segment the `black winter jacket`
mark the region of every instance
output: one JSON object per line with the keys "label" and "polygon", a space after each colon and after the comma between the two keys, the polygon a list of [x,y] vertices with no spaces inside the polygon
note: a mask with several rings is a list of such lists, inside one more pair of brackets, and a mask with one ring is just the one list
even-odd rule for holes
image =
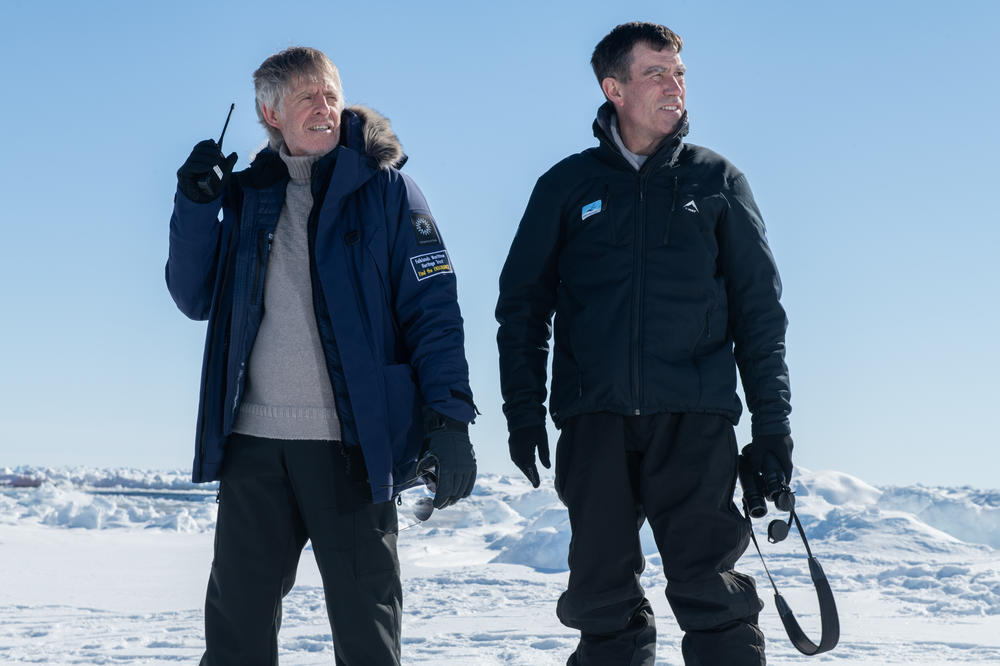
{"label": "black winter jacket", "polygon": [[717,413],[737,422],[742,408],[736,392],[736,366],[740,371],[755,435],[789,433],[790,392],[784,356],[787,319],[780,303],[781,282],[766,240],[764,224],[744,175],[718,153],[681,141],[687,130],[687,116],[637,172],[625,159],[606,131],[613,109],[606,103],[593,126],[600,145],[562,160],[538,179],[500,277],[500,295],[496,310],[502,396],[509,430],[544,424],[548,343],[553,313],[555,334],[550,411],[557,428],[573,415],[603,411],[631,415],[671,412]]}

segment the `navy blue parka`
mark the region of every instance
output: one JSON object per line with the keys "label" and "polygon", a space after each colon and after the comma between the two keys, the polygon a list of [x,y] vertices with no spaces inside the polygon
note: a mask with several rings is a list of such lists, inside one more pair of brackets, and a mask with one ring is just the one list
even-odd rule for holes
{"label": "navy blue parka", "polygon": [[[374,502],[390,500],[394,486],[406,482],[423,442],[422,405],[458,421],[470,423],[475,415],[464,352],[464,333],[451,261],[423,195],[413,181],[396,170],[406,160],[386,120],[369,109],[354,107],[343,111],[340,144],[314,164],[312,182],[314,205],[308,224],[314,308],[346,446],[361,446]],[[192,319],[208,321],[202,373],[193,474],[195,483],[217,480],[245,385],[248,360],[263,314],[263,288],[268,255],[290,177],[277,152],[265,148],[244,171],[232,175],[222,197],[210,203],[193,203],[178,190],[171,219],[166,281],[179,310]]]}

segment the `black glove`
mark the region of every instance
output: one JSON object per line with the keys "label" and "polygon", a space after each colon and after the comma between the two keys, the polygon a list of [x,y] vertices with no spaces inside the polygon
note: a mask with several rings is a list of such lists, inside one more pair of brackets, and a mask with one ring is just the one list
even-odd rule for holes
{"label": "black glove", "polygon": [[477,473],[477,467],[474,452],[468,433],[468,425],[441,415],[430,409],[425,409],[424,417],[426,433],[427,454],[435,457],[437,461],[437,485],[434,501],[434,508],[442,509],[470,495],[473,489]]}
{"label": "black glove", "polygon": [[542,426],[527,426],[510,432],[508,441],[509,445],[510,458],[536,489],[540,484],[539,474],[535,462],[535,449],[538,448],[538,457],[543,466],[547,469],[551,467],[546,428]]}
{"label": "black glove", "polygon": [[749,445],[743,448],[743,454],[750,459],[750,467],[753,472],[763,475],[765,456],[770,453],[778,462],[785,476],[785,483],[790,482],[793,468],[791,457],[793,446],[793,441],[790,435],[764,435],[754,437]]}
{"label": "black glove", "polygon": [[237,160],[237,153],[233,152],[227,157],[223,156],[219,146],[213,139],[207,139],[196,144],[190,155],[177,172],[178,188],[187,198],[196,203],[209,203],[220,196],[225,182],[229,177]]}

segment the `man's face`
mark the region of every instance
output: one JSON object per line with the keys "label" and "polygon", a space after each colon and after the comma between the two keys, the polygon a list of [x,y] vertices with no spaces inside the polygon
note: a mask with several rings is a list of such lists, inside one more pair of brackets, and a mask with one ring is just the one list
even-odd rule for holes
{"label": "man's face", "polygon": [[638,154],[651,154],[663,139],[675,130],[685,108],[685,67],[676,51],[668,47],[658,52],[641,41],[633,46],[629,81],[625,83],[609,77],[602,82],[602,87],[610,100],[614,103],[623,140],[629,149]]}
{"label": "man's face", "polygon": [[337,85],[328,79],[317,81],[302,78],[296,80],[282,99],[277,110],[265,108],[265,120],[280,131],[289,153],[294,156],[313,155],[323,155],[334,149],[339,142],[341,113],[344,104],[341,92]]}

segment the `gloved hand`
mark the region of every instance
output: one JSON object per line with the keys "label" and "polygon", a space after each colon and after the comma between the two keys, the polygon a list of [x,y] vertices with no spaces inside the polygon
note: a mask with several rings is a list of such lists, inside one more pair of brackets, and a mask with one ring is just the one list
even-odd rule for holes
{"label": "gloved hand", "polygon": [[780,465],[785,476],[785,482],[790,483],[793,468],[791,457],[794,444],[790,435],[763,435],[754,437],[749,445],[743,448],[743,454],[750,459],[750,469],[756,473],[763,474],[765,456],[769,454],[773,455]]}
{"label": "gloved hand", "polygon": [[237,153],[233,152],[227,157],[223,156],[219,146],[213,139],[206,139],[195,145],[190,155],[177,172],[178,188],[187,198],[196,203],[208,203],[219,197],[223,190],[224,183],[229,177],[237,160]]}
{"label": "gloved hand", "polygon": [[427,407],[424,414],[427,449],[427,454],[435,457],[437,461],[437,487],[433,504],[435,508],[442,509],[470,495],[473,489],[477,473],[477,466],[473,448],[468,433],[468,424],[440,415]]}
{"label": "gloved hand", "polygon": [[527,426],[510,432],[508,441],[509,445],[510,458],[536,489],[540,484],[539,474],[535,461],[535,450],[538,449],[538,458],[546,469],[551,468],[546,428],[542,426]]}

